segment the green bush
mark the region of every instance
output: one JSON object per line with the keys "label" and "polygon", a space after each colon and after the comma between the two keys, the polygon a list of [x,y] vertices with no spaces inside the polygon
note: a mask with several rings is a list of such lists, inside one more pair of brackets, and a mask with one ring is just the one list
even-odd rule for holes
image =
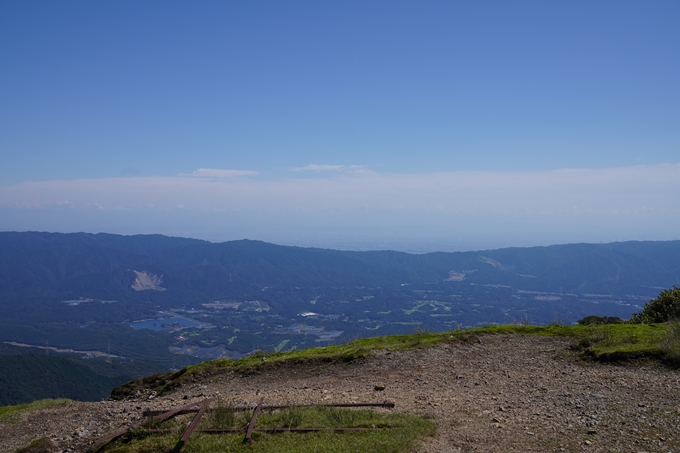
{"label": "green bush", "polygon": [[596,316],[588,316],[581,319],[578,322],[579,325],[596,325],[617,324],[621,324],[625,322],[622,318],[617,317],[605,316]]}
{"label": "green bush", "polygon": [[630,322],[647,324],[652,323],[661,323],[680,319],[680,287],[674,285],[673,288],[662,291],[657,298],[650,301],[644,306],[642,311],[633,314]]}

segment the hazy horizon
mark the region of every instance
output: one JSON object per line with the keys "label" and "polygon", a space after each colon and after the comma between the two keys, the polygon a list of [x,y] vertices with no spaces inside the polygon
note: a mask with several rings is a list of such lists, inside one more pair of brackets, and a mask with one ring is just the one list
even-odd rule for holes
{"label": "hazy horizon", "polygon": [[413,254],[420,254],[438,252],[459,252],[493,250],[516,247],[520,248],[541,247],[556,245],[565,245],[581,243],[586,244],[603,244],[623,242],[641,242],[650,241],[654,242],[675,241],[678,239],[615,239],[607,241],[582,241],[552,242],[547,241],[523,242],[494,242],[439,241],[428,238],[422,238],[416,241],[395,237],[383,237],[379,239],[363,238],[356,238],[352,239],[342,238],[331,241],[311,239],[307,237],[304,242],[293,239],[265,239],[254,237],[236,237],[224,239],[176,234],[159,233],[154,231],[142,232],[136,232],[86,231],[7,230],[2,232],[76,234],[80,233],[91,234],[114,234],[123,236],[146,235],[160,234],[169,237],[203,240],[212,243],[219,243],[243,240],[261,241],[277,245],[310,248],[319,248],[349,251],[395,251]]}

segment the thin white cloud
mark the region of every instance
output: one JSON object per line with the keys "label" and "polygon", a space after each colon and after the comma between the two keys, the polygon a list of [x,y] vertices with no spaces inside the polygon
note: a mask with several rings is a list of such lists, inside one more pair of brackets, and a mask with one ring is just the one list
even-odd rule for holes
{"label": "thin white cloud", "polygon": [[310,164],[303,167],[295,167],[287,169],[293,172],[314,172],[323,174],[324,173],[347,174],[376,174],[374,172],[361,165],[330,165]]}
{"label": "thin white cloud", "polygon": [[539,172],[448,172],[413,174],[384,174],[368,171],[329,173],[316,178],[255,179],[231,177],[250,175],[256,173],[233,170],[200,169],[193,173],[196,177],[136,177],[59,181],[29,182],[0,188],[0,206],[31,209],[50,208],[96,210],[193,211],[308,213],[322,215],[329,212],[346,213],[360,217],[365,212],[390,212],[407,216],[443,215],[450,221],[483,215],[509,219],[570,219],[574,222],[595,217],[611,222],[621,221],[622,216],[638,216],[661,215],[680,220],[680,164],[599,169],[568,169]]}
{"label": "thin white cloud", "polygon": [[296,171],[294,172],[305,171],[314,171],[318,172],[329,171],[341,171],[347,168],[343,165],[328,165],[310,164],[303,167],[298,167],[290,168],[290,171]]}
{"label": "thin white cloud", "polygon": [[187,175],[197,177],[218,178],[230,178],[235,177],[250,176],[260,174],[256,171],[244,170],[218,169],[204,168],[200,168]]}

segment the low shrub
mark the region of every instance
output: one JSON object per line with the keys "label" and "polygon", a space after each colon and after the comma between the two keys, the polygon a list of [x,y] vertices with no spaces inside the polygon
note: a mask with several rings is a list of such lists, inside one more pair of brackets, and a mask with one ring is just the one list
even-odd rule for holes
{"label": "low shrub", "polygon": [[640,324],[661,323],[680,319],[680,286],[672,286],[674,287],[663,291],[654,299],[645,304],[642,310],[632,315],[631,322]]}
{"label": "low shrub", "polygon": [[578,325],[598,325],[617,324],[621,324],[626,321],[619,317],[603,316],[588,316],[578,320]]}

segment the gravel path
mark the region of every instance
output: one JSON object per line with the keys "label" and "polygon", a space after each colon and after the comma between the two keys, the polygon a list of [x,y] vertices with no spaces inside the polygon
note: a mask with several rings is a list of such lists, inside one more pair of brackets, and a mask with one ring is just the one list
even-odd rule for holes
{"label": "gravel path", "polygon": [[438,425],[438,436],[420,446],[418,452],[506,452],[510,451],[625,452],[680,452],[680,373],[657,366],[583,364],[569,355],[569,340],[562,338],[499,335],[481,337],[465,343],[456,342],[419,350],[401,351],[381,351],[351,363],[330,365],[274,366],[258,374],[247,376],[229,372],[202,382],[188,383],[171,394],[157,398],[115,402],[79,403],[26,415],[21,422],[0,424],[0,452],[11,452],[37,438],[46,436],[52,440],[55,451],[84,452],[93,439],[140,419],[142,409],[174,407],[208,396],[219,396],[234,403],[252,405],[263,395],[266,403],[396,402],[395,410],[428,417]]}

